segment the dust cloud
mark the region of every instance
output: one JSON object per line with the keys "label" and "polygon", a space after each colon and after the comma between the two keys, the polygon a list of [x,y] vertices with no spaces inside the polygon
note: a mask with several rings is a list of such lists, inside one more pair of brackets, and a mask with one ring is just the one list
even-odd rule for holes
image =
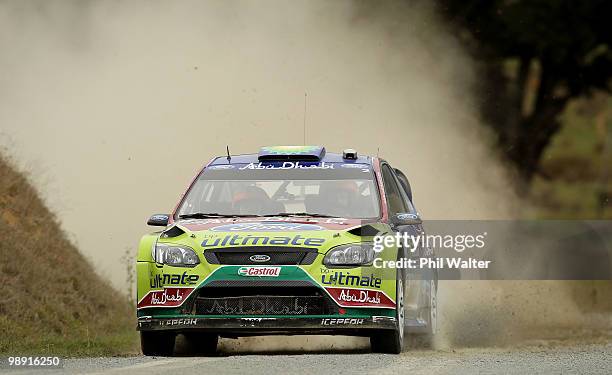
{"label": "dust cloud", "polygon": [[[54,1],[0,1],[0,142],[30,177],[81,250],[116,287],[125,290],[126,268],[121,261],[124,252],[134,252],[140,235],[151,230],[143,224],[150,214],[170,211],[195,172],[212,157],[224,153],[228,144],[232,153],[251,153],[263,145],[292,144],[321,144],[334,151],[355,147],[360,153],[379,155],[404,171],[412,181],[415,201],[425,219],[502,218],[514,215],[511,182],[489,146],[490,138],[476,114],[474,84],[476,78],[471,60],[426,2],[304,1],[216,1]],[[463,315],[453,315],[455,305],[462,302],[462,285],[443,285],[440,299],[450,321]],[[307,132],[303,139],[304,118]]]}
{"label": "dust cloud", "polygon": [[120,255],[128,248],[134,249],[140,234],[150,230],[143,224],[150,213],[170,211],[195,172],[212,157],[224,153],[228,144],[232,153],[254,152],[262,145],[303,144],[304,96],[307,92],[306,144],[321,144],[334,151],[352,147],[365,154],[377,154],[403,169],[413,182],[416,203],[425,218],[477,218],[505,215],[504,198],[505,183],[486,143],[471,101],[472,72],[469,61],[452,38],[439,27],[431,10],[394,3],[385,6],[354,2],[227,2],[223,1],[141,2],[23,2],[0,3],[1,88],[0,117],[3,144],[21,161],[65,227],[82,249],[117,286],[124,286],[123,267],[119,266]]}

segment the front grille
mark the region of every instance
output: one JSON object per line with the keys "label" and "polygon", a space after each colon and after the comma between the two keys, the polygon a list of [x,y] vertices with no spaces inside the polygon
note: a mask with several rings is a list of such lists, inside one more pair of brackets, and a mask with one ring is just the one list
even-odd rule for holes
{"label": "front grille", "polygon": [[196,302],[196,314],[201,315],[321,315],[326,314],[323,301],[323,297],[307,296],[259,296],[228,297],[218,298],[198,298]]}
{"label": "front grille", "polygon": [[[304,248],[272,247],[242,247],[236,248],[213,249],[204,251],[204,255],[207,261],[212,264],[235,265],[303,265],[312,264],[318,254],[316,249]],[[264,261],[256,261],[251,258],[256,255],[263,256]]]}
{"label": "front grille", "polygon": [[321,290],[315,287],[278,287],[268,286],[266,287],[205,287],[200,290],[193,307],[193,312],[198,315],[281,315],[288,316],[311,315],[325,315],[337,313],[337,306]]}

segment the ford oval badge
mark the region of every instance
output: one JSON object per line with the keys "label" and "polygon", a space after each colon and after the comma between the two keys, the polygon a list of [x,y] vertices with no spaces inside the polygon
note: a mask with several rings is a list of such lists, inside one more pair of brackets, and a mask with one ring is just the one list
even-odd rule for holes
{"label": "ford oval badge", "polygon": [[270,256],[263,254],[256,254],[249,257],[249,259],[253,262],[259,262],[257,263],[267,262],[271,259]]}

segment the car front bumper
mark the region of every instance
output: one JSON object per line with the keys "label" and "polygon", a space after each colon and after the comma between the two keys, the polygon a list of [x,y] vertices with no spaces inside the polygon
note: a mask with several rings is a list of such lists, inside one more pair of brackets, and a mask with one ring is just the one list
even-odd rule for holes
{"label": "car front bumper", "polygon": [[190,315],[167,317],[162,318],[149,316],[143,316],[138,319],[138,331],[170,330],[181,332],[194,330],[215,333],[225,336],[244,336],[286,334],[326,334],[349,335],[367,335],[363,330],[391,330],[396,329],[396,321],[395,317],[381,316],[359,317],[360,316],[332,317],[210,317],[196,317]]}

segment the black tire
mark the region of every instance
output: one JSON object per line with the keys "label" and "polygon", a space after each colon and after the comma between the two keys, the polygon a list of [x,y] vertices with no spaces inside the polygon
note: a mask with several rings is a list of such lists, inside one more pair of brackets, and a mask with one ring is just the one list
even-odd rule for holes
{"label": "black tire", "polygon": [[426,322],[426,326],[413,334],[409,335],[409,344],[411,348],[430,348],[434,347],[434,337],[437,330],[437,280],[429,280],[427,293],[424,297],[428,299],[421,301],[422,307],[419,312],[419,317]]}
{"label": "black tire", "polygon": [[398,354],[402,352],[404,345],[405,320],[404,301],[404,288],[403,279],[400,271],[397,272],[396,291],[396,328],[393,330],[386,330],[377,332],[370,337],[371,351],[376,353]]}
{"label": "black tire", "polygon": [[212,356],[216,353],[218,341],[218,335],[214,334],[198,332],[183,333],[187,345],[187,349],[189,354],[193,355]]}
{"label": "black tire", "polygon": [[140,331],[141,345],[141,349],[144,356],[172,356],[174,352],[174,349],[176,334],[170,331]]}

